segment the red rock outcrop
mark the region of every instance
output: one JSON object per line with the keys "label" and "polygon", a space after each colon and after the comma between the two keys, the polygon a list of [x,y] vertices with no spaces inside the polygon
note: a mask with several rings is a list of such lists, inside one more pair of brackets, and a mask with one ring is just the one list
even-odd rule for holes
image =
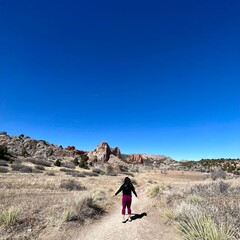
{"label": "red rock outcrop", "polygon": [[140,154],[135,154],[128,156],[126,159],[127,162],[131,163],[135,163],[142,164],[143,162],[146,158]]}

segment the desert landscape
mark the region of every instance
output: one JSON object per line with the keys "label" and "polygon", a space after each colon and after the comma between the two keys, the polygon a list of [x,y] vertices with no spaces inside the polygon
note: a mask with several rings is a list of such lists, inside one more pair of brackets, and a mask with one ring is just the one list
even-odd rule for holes
{"label": "desert landscape", "polygon": [[[65,148],[48,143],[42,140],[36,140],[22,135],[17,137],[4,134],[0,136],[1,155],[0,165],[0,239],[77,239],[81,240],[102,239],[161,239],[165,240],[192,239],[204,239],[215,240],[240,239],[239,231],[240,207],[240,192],[239,175],[230,174],[218,168],[208,173],[182,169],[174,160],[161,155],[157,157],[134,155],[130,156],[122,155],[119,148],[110,148],[107,143],[101,143],[93,152],[86,152],[69,146]],[[139,198],[133,197],[132,212],[132,222],[121,223],[121,194],[114,196],[126,176],[131,178]]]}

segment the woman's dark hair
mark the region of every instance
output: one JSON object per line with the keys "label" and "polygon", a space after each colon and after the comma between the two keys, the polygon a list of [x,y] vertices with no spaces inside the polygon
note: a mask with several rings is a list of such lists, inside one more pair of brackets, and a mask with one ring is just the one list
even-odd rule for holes
{"label": "woman's dark hair", "polygon": [[127,186],[133,185],[132,184],[132,183],[129,177],[125,177],[124,181],[124,185]]}

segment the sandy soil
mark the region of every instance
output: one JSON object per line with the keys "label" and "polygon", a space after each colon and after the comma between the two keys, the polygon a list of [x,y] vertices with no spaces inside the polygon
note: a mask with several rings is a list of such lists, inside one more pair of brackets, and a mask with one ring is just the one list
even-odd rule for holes
{"label": "sandy soil", "polygon": [[[175,230],[172,226],[167,226],[161,218],[158,211],[153,206],[152,199],[147,197],[146,191],[143,187],[137,188],[138,195],[138,199],[133,195],[132,214],[134,220],[131,222],[122,223],[121,208],[121,197],[118,197],[118,202],[115,206],[114,210],[104,218],[90,226],[87,226],[80,231],[79,235],[75,240],[93,240],[91,239],[100,240],[126,240],[130,239],[139,240],[150,240],[154,239],[169,240],[177,240],[181,239],[178,235]],[[145,212],[148,216],[143,216]]]}

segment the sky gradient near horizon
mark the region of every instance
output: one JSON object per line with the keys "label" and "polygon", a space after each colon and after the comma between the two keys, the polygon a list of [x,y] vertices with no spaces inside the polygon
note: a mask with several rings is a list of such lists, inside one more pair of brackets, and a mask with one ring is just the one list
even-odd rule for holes
{"label": "sky gradient near horizon", "polygon": [[200,1],[185,0],[155,1],[51,1],[10,0],[0,2],[0,131],[6,131],[11,135],[25,134],[37,139],[44,139],[54,144],[75,145],[78,149],[92,150],[102,141],[106,141],[113,147],[118,145],[123,153],[138,153],[163,154],[178,160],[184,159],[195,160],[203,158],[240,158],[240,0]]}

